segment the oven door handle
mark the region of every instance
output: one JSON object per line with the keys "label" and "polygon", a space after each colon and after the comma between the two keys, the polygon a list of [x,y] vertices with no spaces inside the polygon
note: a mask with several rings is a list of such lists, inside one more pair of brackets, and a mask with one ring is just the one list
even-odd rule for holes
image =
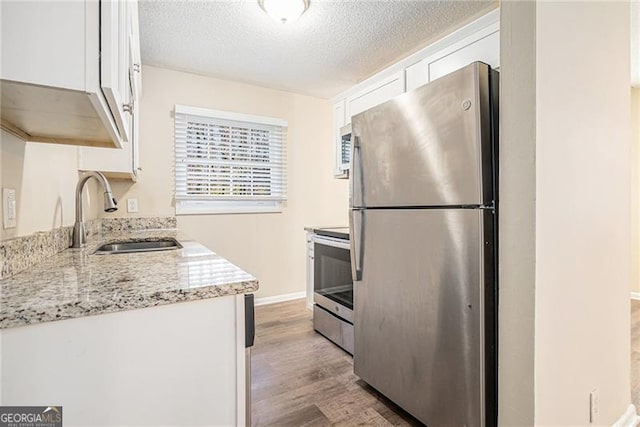
{"label": "oven door handle", "polygon": [[313,242],[316,243],[331,247],[342,249],[350,250],[350,244],[348,240],[338,239],[335,240],[330,238],[320,237],[316,235],[313,239]]}
{"label": "oven door handle", "polygon": [[365,214],[364,210],[352,209],[350,217],[350,233],[351,257],[352,279],[354,282],[362,280],[362,264],[364,252],[364,228]]}

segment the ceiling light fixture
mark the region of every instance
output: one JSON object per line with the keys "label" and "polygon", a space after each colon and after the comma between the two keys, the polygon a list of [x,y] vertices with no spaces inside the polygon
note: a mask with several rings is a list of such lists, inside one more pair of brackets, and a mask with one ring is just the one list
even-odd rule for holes
{"label": "ceiling light fixture", "polygon": [[271,17],[277,21],[283,23],[283,24],[297,20],[309,7],[309,0],[258,0],[260,7]]}

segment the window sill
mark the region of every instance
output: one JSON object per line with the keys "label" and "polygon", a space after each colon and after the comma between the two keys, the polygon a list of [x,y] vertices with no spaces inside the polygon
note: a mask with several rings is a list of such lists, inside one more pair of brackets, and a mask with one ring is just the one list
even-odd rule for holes
{"label": "window sill", "polygon": [[277,206],[226,206],[222,207],[206,206],[176,206],[176,215],[213,215],[236,214],[249,214],[272,213],[281,213],[283,210],[281,205]]}

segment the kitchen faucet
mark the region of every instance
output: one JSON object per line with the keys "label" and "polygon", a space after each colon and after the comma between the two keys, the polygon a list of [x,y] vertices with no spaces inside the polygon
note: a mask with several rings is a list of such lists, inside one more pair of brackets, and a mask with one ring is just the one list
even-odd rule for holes
{"label": "kitchen faucet", "polygon": [[82,191],[87,181],[91,178],[95,178],[102,186],[104,190],[104,212],[113,212],[117,210],[117,201],[113,196],[109,182],[102,173],[94,171],[88,171],[81,175],[76,188],[76,200],[75,198],[76,217],[73,231],[72,248],[78,248],[83,247],[86,243],[86,234],[85,225],[83,221]]}

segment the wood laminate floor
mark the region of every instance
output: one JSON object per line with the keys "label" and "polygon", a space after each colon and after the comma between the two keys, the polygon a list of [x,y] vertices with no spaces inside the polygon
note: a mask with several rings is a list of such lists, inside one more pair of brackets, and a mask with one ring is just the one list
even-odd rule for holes
{"label": "wood laminate floor", "polygon": [[636,300],[631,300],[631,391],[632,403],[638,408],[640,408],[640,301]]}
{"label": "wood laminate floor", "polygon": [[339,425],[343,426],[362,425],[380,426],[393,425],[404,426],[420,424],[353,374],[353,361],[349,355],[313,330],[311,312],[306,308],[304,299],[290,302],[256,307],[256,338],[252,353],[252,425],[257,426],[322,426]]}
{"label": "wood laminate floor", "polygon": [[[352,358],[347,354],[313,330],[311,312],[306,309],[304,299],[291,302],[256,307],[256,339],[252,355],[252,391],[253,395],[252,422],[253,426],[319,426],[340,425],[344,426],[359,425],[421,425],[354,375]],[[631,390],[632,402],[640,409],[640,301],[631,300]]]}

